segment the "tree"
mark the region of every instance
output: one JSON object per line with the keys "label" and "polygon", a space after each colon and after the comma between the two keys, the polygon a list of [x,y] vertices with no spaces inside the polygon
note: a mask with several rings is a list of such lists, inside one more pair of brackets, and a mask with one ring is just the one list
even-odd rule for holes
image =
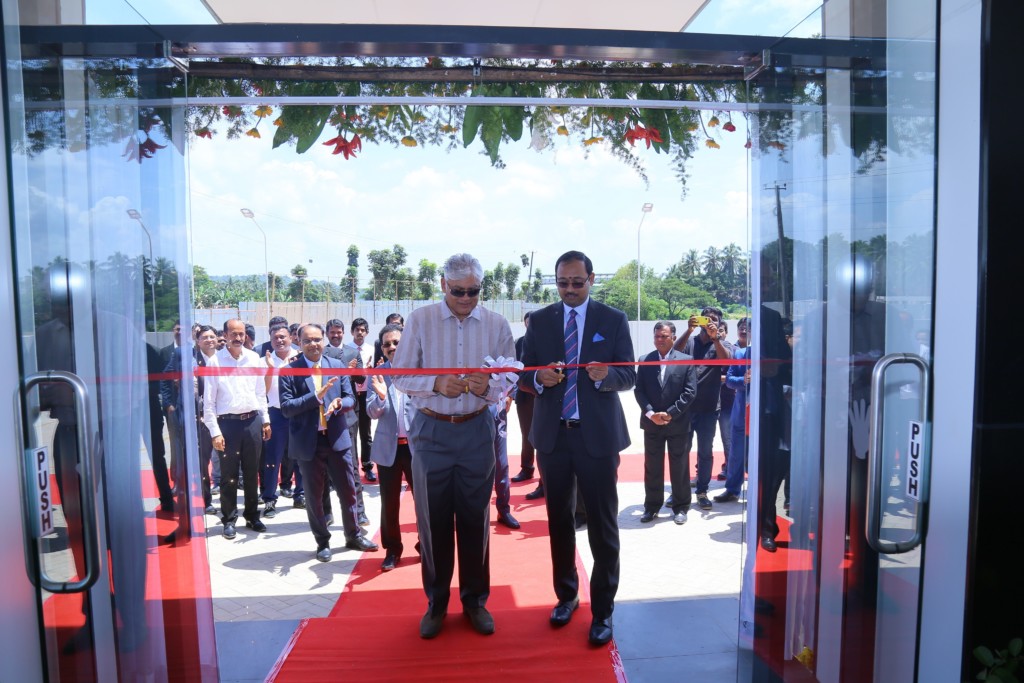
{"label": "tree", "polygon": [[289,299],[293,301],[305,301],[305,295],[306,281],[308,274],[307,269],[299,263],[291,269],[290,273],[294,280],[289,283],[287,289]]}
{"label": "tree", "polygon": [[[400,292],[396,283],[400,278],[399,270],[406,264],[407,251],[400,244],[395,244],[391,249],[371,250],[367,256],[373,279],[372,286],[366,291],[371,299],[394,299]],[[412,280],[411,273],[407,273],[406,282],[408,283]]]}
{"label": "tree", "polygon": [[704,273],[713,279],[719,272],[721,263],[717,247],[709,246],[706,250],[701,260],[704,269]]}
{"label": "tree", "polygon": [[683,277],[695,277],[701,273],[701,261],[699,253],[696,249],[690,249],[680,262],[681,270]]}
{"label": "tree", "polygon": [[505,281],[505,265],[499,261],[491,273],[493,278],[492,287],[492,296],[489,298],[496,299],[501,298],[502,291]]}
{"label": "tree", "polygon": [[507,297],[510,299],[514,299],[516,294],[516,288],[521,271],[519,267],[513,264],[509,264],[505,269],[504,278],[504,284],[507,291]]}
{"label": "tree", "polygon": [[358,259],[360,252],[359,248],[354,244],[350,244],[347,250],[347,265],[345,273],[345,277],[347,281],[348,298],[355,299],[354,294],[358,288]]}
{"label": "tree", "polygon": [[481,300],[490,300],[494,298],[495,280],[493,271],[485,271],[481,284],[481,292],[480,294]]}
{"label": "tree", "polygon": [[434,298],[437,292],[436,282],[439,269],[438,265],[426,259],[421,259],[419,263],[419,272],[417,278],[419,293],[419,298],[428,300]]}

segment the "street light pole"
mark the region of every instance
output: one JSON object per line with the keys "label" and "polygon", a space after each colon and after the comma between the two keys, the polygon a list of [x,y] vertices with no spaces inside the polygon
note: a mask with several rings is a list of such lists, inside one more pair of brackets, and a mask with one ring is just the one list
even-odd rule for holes
{"label": "street light pole", "polygon": [[272,306],[270,296],[270,289],[268,251],[268,244],[266,234],[262,228],[255,219],[254,214],[249,208],[242,208],[240,211],[244,217],[249,218],[261,233],[264,241],[266,281],[266,299],[268,306],[268,320],[272,315]]}
{"label": "street light pole", "polygon": [[[140,212],[134,209],[128,209],[127,213],[131,219],[136,220],[144,232],[148,240],[151,268],[155,266],[154,261],[153,246],[151,234],[143,223]],[[157,326],[156,305],[154,279],[152,275],[150,277],[150,283],[152,310],[152,319],[153,331],[157,332]],[[146,273],[143,273],[144,278]]]}
{"label": "street light pole", "polygon": [[637,308],[636,331],[635,337],[636,341],[636,350],[637,356],[639,356],[641,303],[641,272],[640,250],[641,230],[646,214],[650,213],[653,209],[653,203],[644,203],[642,206],[642,216],[637,231],[637,260],[636,264],[637,270]]}

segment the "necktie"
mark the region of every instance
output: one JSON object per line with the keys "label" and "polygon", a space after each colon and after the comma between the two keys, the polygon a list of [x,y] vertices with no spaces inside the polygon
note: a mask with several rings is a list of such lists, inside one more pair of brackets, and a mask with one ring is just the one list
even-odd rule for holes
{"label": "necktie", "polygon": [[[578,363],[579,355],[578,328],[576,318],[577,314],[575,309],[570,309],[569,318],[565,328],[564,344],[565,350],[565,364],[574,365]],[[566,385],[561,415],[562,419],[571,419],[577,411],[576,405],[577,401],[577,369],[573,367],[566,370]]]}
{"label": "necktie", "polygon": [[[659,367],[659,384],[663,386],[664,384],[664,380],[666,367],[663,363]],[[663,361],[667,360],[667,357],[660,359]]]}
{"label": "necktie", "polygon": [[[320,373],[320,363],[318,362],[313,364],[313,376],[314,386],[317,393],[321,392],[322,386],[322,377]],[[319,405],[319,427],[320,431],[326,431],[327,425],[323,404],[322,401]]]}

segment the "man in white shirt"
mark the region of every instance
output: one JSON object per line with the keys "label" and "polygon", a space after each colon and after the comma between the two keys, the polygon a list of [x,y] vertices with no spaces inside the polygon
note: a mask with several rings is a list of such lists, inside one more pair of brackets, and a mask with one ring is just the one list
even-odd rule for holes
{"label": "man in white shirt", "polygon": [[265,377],[268,407],[272,436],[265,444],[259,475],[260,479],[260,496],[264,503],[263,517],[272,518],[276,516],[276,504],[278,500],[278,486],[280,465],[287,446],[288,432],[288,420],[282,415],[279,395],[278,370],[292,361],[297,354],[291,346],[291,337],[286,323],[277,323],[270,331],[272,349],[265,352],[264,360],[269,370]]}
{"label": "man in white shirt", "polygon": [[[204,422],[210,431],[214,449],[221,453],[221,506],[224,538],[232,539],[236,536],[235,525],[237,517],[237,487],[240,466],[244,477],[244,492],[245,504],[243,514],[248,528],[261,532],[267,530],[259,516],[258,471],[262,440],[270,440],[271,426],[268,412],[265,380],[266,364],[256,353],[245,348],[246,336],[245,323],[237,318],[225,322],[224,329],[227,346],[216,353],[217,365],[222,373],[206,378],[204,394]],[[232,373],[233,368],[241,371]]]}
{"label": "man in white shirt", "polygon": [[[352,376],[353,383],[356,394],[356,408],[358,416],[357,430],[359,437],[358,457],[368,482],[375,482],[377,478],[373,471],[373,463],[370,458],[372,445],[371,420],[366,409],[368,382],[368,376]],[[374,344],[367,339],[368,331],[368,322],[362,318],[355,318],[351,325],[352,340],[346,344],[356,349],[362,361],[362,367],[369,368],[373,366]]]}

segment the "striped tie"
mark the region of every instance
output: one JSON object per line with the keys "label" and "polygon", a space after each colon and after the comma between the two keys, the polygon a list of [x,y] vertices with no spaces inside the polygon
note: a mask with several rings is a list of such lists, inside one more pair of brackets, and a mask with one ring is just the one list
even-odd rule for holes
{"label": "striped tie", "polygon": [[[565,330],[564,344],[565,350],[565,364],[570,365],[577,365],[579,357],[579,351],[578,328],[576,320],[577,313],[575,309],[570,309],[569,317]],[[573,367],[566,370],[566,385],[561,415],[562,419],[572,419],[577,410],[577,369]]]}
{"label": "striped tie", "polygon": [[[320,363],[318,362],[313,364],[313,380],[316,392],[322,391],[322,378],[320,370]],[[326,431],[327,425],[324,408],[322,401],[319,406],[319,431]]]}

